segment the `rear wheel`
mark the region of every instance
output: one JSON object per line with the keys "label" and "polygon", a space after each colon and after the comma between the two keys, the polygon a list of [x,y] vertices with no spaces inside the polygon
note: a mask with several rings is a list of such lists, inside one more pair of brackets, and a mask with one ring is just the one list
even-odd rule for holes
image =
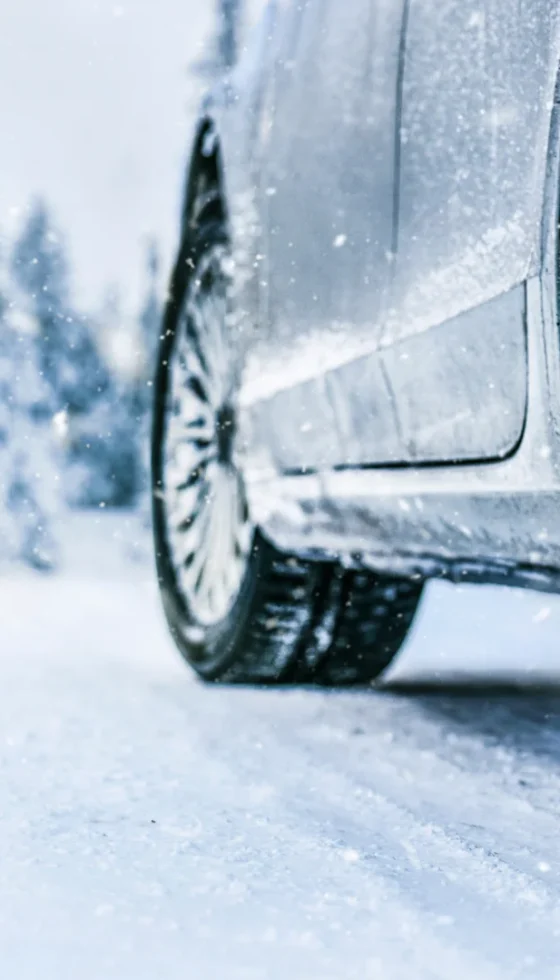
{"label": "rear wheel", "polygon": [[181,653],[204,679],[245,682],[315,682],[327,685],[371,682],[393,660],[410,626],[421,594],[422,584],[366,572],[346,571],[334,563],[309,562],[277,551],[251,523],[241,475],[235,466],[235,365],[228,240],[214,207],[200,216],[196,233],[190,232],[181,252],[164,323],[156,384],[152,450],[154,535],[159,582],[168,623]]}

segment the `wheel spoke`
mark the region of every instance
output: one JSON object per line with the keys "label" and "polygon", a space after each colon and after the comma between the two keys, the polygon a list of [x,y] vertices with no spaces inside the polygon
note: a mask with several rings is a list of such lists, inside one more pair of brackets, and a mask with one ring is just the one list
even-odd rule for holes
{"label": "wheel spoke", "polygon": [[[218,407],[220,400],[219,384],[216,375],[216,352],[213,334],[214,327],[208,311],[205,306],[205,297],[199,296],[200,308],[194,310],[189,320],[192,337],[196,337],[196,348],[193,340],[193,353],[199,365],[206,364],[203,383],[207,393],[208,400],[214,407]],[[200,356],[195,352],[200,349]]]}
{"label": "wheel spoke", "polygon": [[233,358],[229,330],[229,288],[225,250],[221,248],[203,258],[189,288],[170,360],[164,454],[165,467],[164,490],[168,541],[173,565],[188,608],[199,624],[218,622],[228,611],[238,592],[251,548],[253,533],[241,479],[231,463],[235,426],[231,395],[234,382]]}
{"label": "wheel spoke", "polygon": [[185,542],[188,546],[187,552],[182,563],[183,569],[183,575],[192,590],[200,593],[201,580],[205,571],[208,572],[212,556],[212,537],[214,510],[213,501],[208,501],[200,515],[200,519],[195,522],[185,537]]}
{"label": "wheel spoke", "polygon": [[203,418],[201,426],[190,424],[175,419],[175,424],[168,426],[166,450],[168,458],[173,461],[180,453],[184,453],[188,447],[194,457],[204,457],[208,447],[215,443],[214,426],[208,421]]}
{"label": "wheel spoke", "polygon": [[210,295],[203,297],[203,308],[205,315],[205,321],[210,325],[209,334],[209,341],[212,346],[214,356],[213,365],[213,375],[214,383],[220,394],[220,401],[224,396],[225,383],[228,371],[227,354],[225,342],[225,321],[227,313],[226,300]]}
{"label": "wheel spoke", "polygon": [[230,472],[228,476],[230,490],[228,495],[229,499],[227,537],[225,542],[224,569],[225,590],[232,587],[237,578],[239,570],[239,559],[247,552],[238,547],[238,532],[239,513],[238,482],[235,474]]}
{"label": "wheel spoke", "polygon": [[200,503],[198,513],[183,535],[181,543],[182,547],[179,555],[180,559],[180,564],[184,571],[184,575],[191,580],[196,579],[199,568],[206,563],[208,555],[209,538],[208,538],[212,517],[213,502],[206,496]]}
{"label": "wheel spoke", "polygon": [[211,369],[203,347],[204,324],[197,310],[193,309],[186,318],[185,328],[187,336],[190,342],[192,351],[198,360],[199,365],[202,372],[207,377]]}
{"label": "wheel spoke", "polygon": [[170,512],[177,535],[175,550],[178,557],[177,564],[183,564],[191,552],[194,553],[197,549],[204,532],[205,522],[208,518],[207,510],[210,506],[208,488],[207,484],[203,482],[189,491],[177,495],[175,505]]}
{"label": "wheel spoke", "polygon": [[197,477],[201,477],[207,467],[215,458],[215,447],[211,442],[203,448],[198,447],[191,443],[184,442],[178,445],[174,453],[168,457],[167,468],[166,484],[172,491],[176,492],[189,489]]}

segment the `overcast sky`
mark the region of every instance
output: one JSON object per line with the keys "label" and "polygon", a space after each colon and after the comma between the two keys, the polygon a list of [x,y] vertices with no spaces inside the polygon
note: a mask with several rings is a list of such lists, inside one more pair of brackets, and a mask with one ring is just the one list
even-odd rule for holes
{"label": "overcast sky", "polygon": [[187,70],[210,32],[214,0],[51,0],[16,0],[0,4],[0,232],[10,230],[33,193],[42,193],[50,201],[62,230],[66,233],[74,263],[76,294],[80,306],[98,304],[106,282],[117,281],[123,287],[129,307],[135,307],[141,298],[142,241],[147,234],[156,233],[164,246],[166,263],[175,240],[182,171],[191,132],[190,120],[199,97],[200,82]]}

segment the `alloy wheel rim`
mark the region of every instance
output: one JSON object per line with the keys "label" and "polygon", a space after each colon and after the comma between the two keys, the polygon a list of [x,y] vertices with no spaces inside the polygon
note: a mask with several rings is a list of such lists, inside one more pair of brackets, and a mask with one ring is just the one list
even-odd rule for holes
{"label": "alloy wheel rim", "polygon": [[233,359],[230,338],[231,310],[231,259],[226,248],[222,245],[209,250],[194,270],[179,318],[169,362],[163,449],[164,472],[163,488],[168,546],[177,581],[191,616],[202,626],[216,625],[228,614],[241,588],[252,546],[253,534],[242,478],[235,463],[236,416]]}

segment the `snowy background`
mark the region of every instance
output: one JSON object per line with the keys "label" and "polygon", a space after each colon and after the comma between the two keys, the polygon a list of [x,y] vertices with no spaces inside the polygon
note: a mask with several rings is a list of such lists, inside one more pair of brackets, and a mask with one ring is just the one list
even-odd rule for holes
{"label": "snowy background", "polygon": [[[143,577],[152,580],[146,490],[150,384],[162,299],[176,242],[179,205],[194,118],[202,92],[220,69],[221,7],[232,0],[135,0],[119,3],[108,0],[24,0],[0,6],[0,128],[2,135],[0,198],[0,570],[5,582],[23,568],[72,575],[78,570],[113,579],[135,573],[130,566],[140,563]],[[394,676],[506,676],[518,679],[555,675],[559,600],[526,593],[431,585],[416,632]],[[239,12],[238,47],[242,52],[267,0],[234,0]]]}
{"label": "snowy background", "polygon": [[[0,606],[0,975],[19,980],[217,980],[361,980],[558,978],[560,922],[559,778],[560,699],[555,688],[527,695],[503,684],[560,681],[560,599],[533,593],[434,584],[427,588],[415,626],[385,690],[348,692],[235,690],[200,686],[176,656],[162,620],[149,550],[146,498],[146,440],[152,347],[177,229],[178,204],[193,115],[217,36],[212,0],[20,0],[0,6]],[[451,681],[480,686],[453,690]]]}
{"label": "snowy background", "polygon": [[[147,508],[145,499],[150,388],[162,300],[176,243],[180,199],[195,113],[203,90],[220,71],[221,0],[169,0],[116,3],[105,0],[55,0],[47,5],[36,0],[24,0],[16,5],[0,5],[0,126],[3,136],[0,195],[0,565],[15,559],[48,570],[61,562],[58,530],[68,507]],[[251,0],[239,6],[238,46],[242,49],[263,0]]]}
{"label": "snowy background", "polygon": [[203,81],[189,70],[210,38],[213,25],[213,0],[133,0],[119,4],[108,0],[21,0],[16,4],[0,4],[0,121],[2,129],[2,180],[0,184],[0,225],[5,232],[16,230],[32,195],[44,194],[66,236],[73,261],[74,287],[79,303],[93,309],[98,304],[108,283],[117,283],[125,298],[127,309],[133,312],[141,301],[143,265],[142,242],[144,236],[157,236],[168,265],[176,231],[177,206],[190,134],[190,123]]}
{"label": "snowy background", "polygon": [[[146,490],[150,381],[162,299],[176,241],[179,206],[194,117],[202,92],[219,68],[220,4],[230,0],[138,0],[116,3],[111,0],[24,0],[0,6],[0,128],[3,136],[0,193],[0,573],[13,577],[18,564],[43,571],[72,572],[79,550],[70,543],[78,520],[90,526],[112,510],[114,516],[95,531],[96,551],[85,549],[93,568],[104,567],[103,550],[112,569],[115,550],[143,564],[145,576],[151,576]],[[424,603],[430,641],[419,650],[416,630],[413,661],[404,656],[405,670],[467,672],[541,675],[556,671],[557,599],[490,589],[455,590],[437,584],[428,592],[445,600]],[[266,0],[247,0],[240,5],[239,46],[242,51]]]}

